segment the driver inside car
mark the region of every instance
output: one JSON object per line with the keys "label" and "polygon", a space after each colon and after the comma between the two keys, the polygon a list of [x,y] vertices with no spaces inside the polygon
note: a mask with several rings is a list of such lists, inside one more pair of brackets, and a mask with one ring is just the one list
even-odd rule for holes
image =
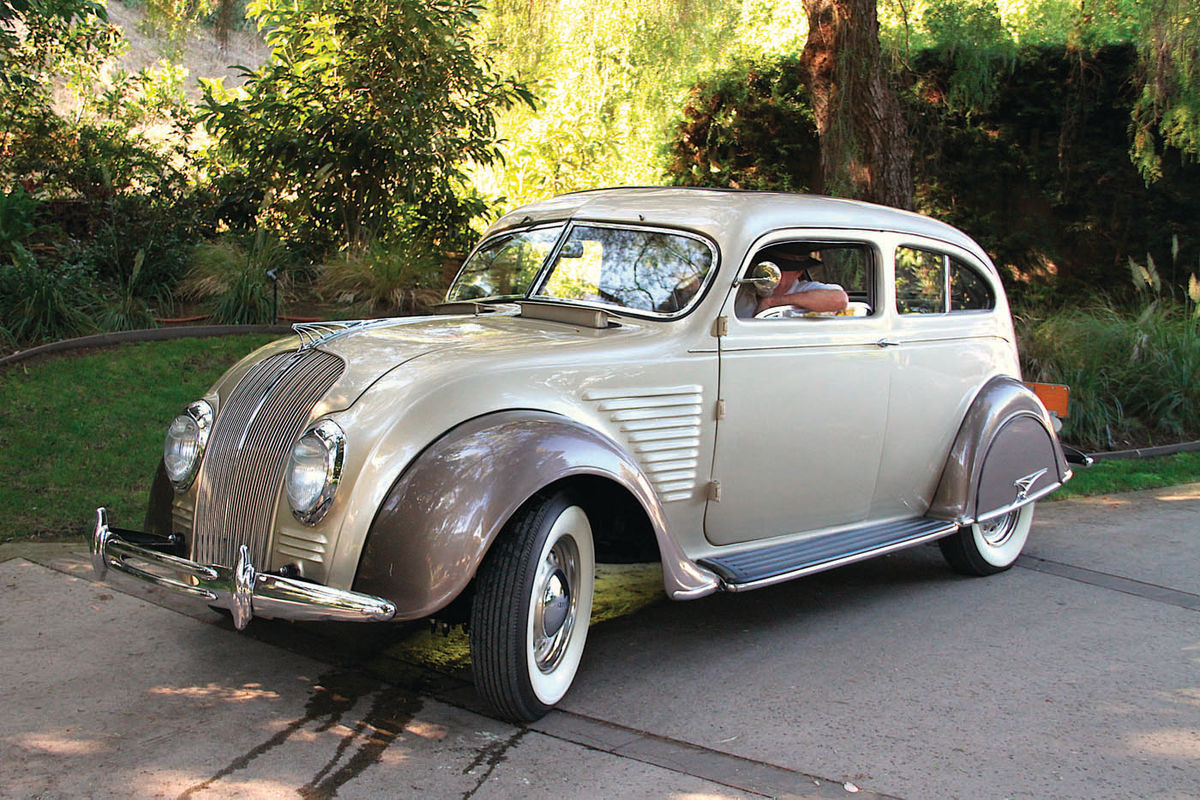
{"label": "driver inside car", "polygon": [[816,252],[794,253],[778,250],[769,254],[782,273],[781,280],[770,294],[757,299],[757,304],[752,313],[742,314],[739,310],[739,316],[756,316],[772,308],[784,307],[778,315],[783,317],[802,316],[812,312],[835,313],[844,311],[848,304],[848,295],[840,285],[819,282],[812,279],[810,270],[823,266]]}

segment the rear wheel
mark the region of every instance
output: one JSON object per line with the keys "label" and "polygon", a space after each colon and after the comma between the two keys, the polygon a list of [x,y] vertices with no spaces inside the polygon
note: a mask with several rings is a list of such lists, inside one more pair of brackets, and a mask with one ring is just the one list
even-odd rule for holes
{"label": "rear wheel", "polygon": [[503,717],[520,722],[530,722],[543,716],[566,694],[578,669],[586,638],[593,597],[595,561],[591,527],[586,513],[564,492],[536,497],[511,519],[479,568],[470,624],[470,648],[476,689]]}
{"label": "rear wheel", "polygon": [[939,541],[942,554],[953,569],[962,574],[976,576],[986,576],[1006,570],[1011,567],[1020,554],[1027,539],[1033,520],[1033,502],[1000,516],[960,528],[958,532]]}

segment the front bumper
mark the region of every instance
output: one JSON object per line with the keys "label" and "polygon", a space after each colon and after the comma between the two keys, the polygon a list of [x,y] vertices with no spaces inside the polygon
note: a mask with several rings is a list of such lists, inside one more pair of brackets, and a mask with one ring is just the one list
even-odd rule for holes
{"label": "front bumper", "polygon": [[278,575],[259,573],[251,562],[248,548],[242,545],[236,567],[204,565],[164,552],[175,543],[166,537],[108,527],[107,510],[99,507],[90,543],[92,563],[97,577],[103,581],[110,570],[196,599],[210,606],[230,610],[236,629],[243,629],[254,616],[309,621],[386,621],[394,617],[397,609],[392,602],[376,596],[341,590]]}

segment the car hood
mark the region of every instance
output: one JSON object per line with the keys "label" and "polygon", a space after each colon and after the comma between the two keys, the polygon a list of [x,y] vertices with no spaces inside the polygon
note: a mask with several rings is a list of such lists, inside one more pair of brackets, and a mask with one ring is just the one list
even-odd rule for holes
{"label": "car hood", "polygon": [[429,357],[462,360],[485,359],[490,363],[535,352],[545,354],[558,348],[632,331],[629,326],[602,331],[583,329],[571,325],[527,319],[504,313],[474,316],[432,316],[366,322],[319,336],[312,345],[342,358],[346,365],[345,372],[326,396],[324,404],[326,412],[348,408],[376,382],[394,369],[418,359]]}

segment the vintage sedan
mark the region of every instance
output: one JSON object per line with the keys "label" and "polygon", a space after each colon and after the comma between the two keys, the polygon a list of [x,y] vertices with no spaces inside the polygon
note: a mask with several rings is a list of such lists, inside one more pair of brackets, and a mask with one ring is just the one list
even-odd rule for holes
{"label": "vintage sedan", "polygon": [[91,544],[95,571],[150,581],[231,613],[238,629],[256,617],[308,620],[402,621],[429,617],[468,624],[475,685],[501,715],[519,721],[535,720],[561,700],[575,677],[587,637],[596,562],[661,561],[667,596],[679,600],[761,587],[935,540],[953,569],[975,576],[999,572],[1014,564],[1030,530],[1034,503],[1071,477],[1051,416],[1020,377],[1012,322],[997,271],[979,245],[954,228],[923,216],[856,202],[809,196],[691,189],[633,188],[576,193],[522,207],[497,221],[466,260],[437,315],[310,325],[240,361],[170,424],[143,531],[117,529],[99,508]]}

